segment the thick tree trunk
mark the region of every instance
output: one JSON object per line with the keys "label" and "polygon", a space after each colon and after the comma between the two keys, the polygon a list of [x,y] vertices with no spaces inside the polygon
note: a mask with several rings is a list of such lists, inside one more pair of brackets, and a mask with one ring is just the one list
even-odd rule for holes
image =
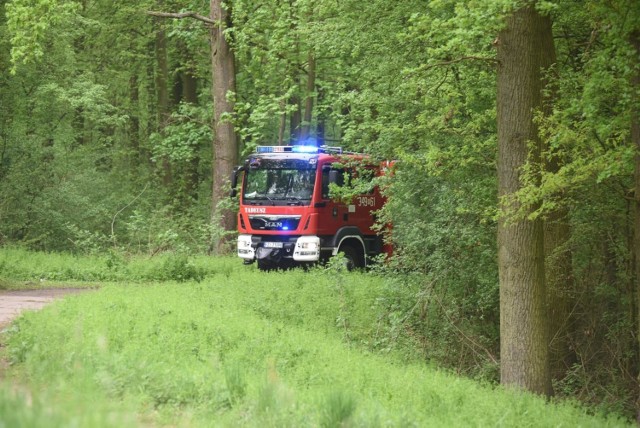
{"label": "thick tree trunk", "polygon": [[498,226],[498,253],[500,292],[501,381],[504,385],[517,387],[541,394],[551,394],[548,343],[544,258],[543,225],[541,220],[531,220],[522,216],[511,218],[510,213],[519,206],[510,197],[521,188],[520,172],[527,160],[540,163],[540,141],[537,128],[533,122],[534,111],[542,107],[542,80],[541,69],[545,53],[542,41],[551,28],[548,18],[540,16],[532,5],[514,12],[508,20],[506,29],[500,32],[498,40],[497,114],[498,132],[498,181],[503,215]]}
{"label": "thick tree trunk", "polygon": [[[229,187],[228,183],[234,167],[238,161],[238,152],[236,134],[230,118],[224,116],[233,114],[234,106],[233,99],[228,96],[233,96],[236,90],[235,73],[235,61],[234,54],[223,33],[230,23],[230,13],[223,8],[221,0],[211,0],[210,5],[211,19],[217,23],[211,28],[212,66],[213,83],[212,90],[214,108],[213,171],[212,200],[212,221],[219,222],[220,228],[224,231],[232,231],[235,226],[235,213],[228,209],[220,208],[220,202],[227,198]],[[217,239],[217,242],[213,242],[212,248],[218,252],[222,251],[224,246],[224,239]]]}

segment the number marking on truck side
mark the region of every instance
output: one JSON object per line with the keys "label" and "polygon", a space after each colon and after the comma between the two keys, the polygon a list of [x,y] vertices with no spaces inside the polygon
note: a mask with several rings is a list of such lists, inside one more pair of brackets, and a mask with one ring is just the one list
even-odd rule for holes
{"label": "number marking on truck side", "polygon": [[361,207],[372,207],[376,206],[376,198],[372,196],[358,196],[357,198],[356,196],[357,205]]}

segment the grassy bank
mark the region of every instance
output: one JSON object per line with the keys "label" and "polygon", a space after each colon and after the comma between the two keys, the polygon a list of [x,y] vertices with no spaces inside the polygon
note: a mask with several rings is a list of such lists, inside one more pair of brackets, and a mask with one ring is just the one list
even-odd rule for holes
{"label": "grassy bank", "polygon": [[[73,417],[83,426],[95,426],[84,422],[98,420],[105,426],[153,424],[192,426],[618,426],[625,422],[612,417],[594,416],[568,404],[552,405],[537,397],[480,384],[442,372],[415,360],[410,351],[387,354],[374,351],[382,320],[376,303],[384,281],[369,274],[350,274],[336,270],[295,271],[263,274],[250,267],[227,264],[228,260],[195,260],[190,262],[204,272],[199,281],[123,282],[59,301],[41,311],[23,315],[4,335],[14,383],[29,385],[31,405],[24,402],[25,395],[6,386],[0,396],[0,409],[18,409],[0,412],[0,427],[11,415],[20,414],[25,426],[68,426]],[[94,408],[86,403],[101,403]]]}

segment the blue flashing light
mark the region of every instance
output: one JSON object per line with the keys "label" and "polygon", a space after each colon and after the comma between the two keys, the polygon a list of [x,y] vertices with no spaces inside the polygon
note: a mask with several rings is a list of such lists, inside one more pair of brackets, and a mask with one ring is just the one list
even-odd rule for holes
{"label": "blue flashing light", "polygon": [[288,231],[289,229],[289,227],[287,226],[283,226],[282,229],[284,231]]}
{"label": "blue flashing light", "polygon": [[307,154],[330,153],[335,153],[339,154],[344,153],[341,147],[318,146],[312,145],[305,145],[281,146],[256,146],[256,154],[275,153],[300,153]]}
{"label": "blue flashing light", "polygon": [[318,147],[314,146],[300,145],[296,145],[298,146],[292,146],[292,151],[298,153],[318,153]]}

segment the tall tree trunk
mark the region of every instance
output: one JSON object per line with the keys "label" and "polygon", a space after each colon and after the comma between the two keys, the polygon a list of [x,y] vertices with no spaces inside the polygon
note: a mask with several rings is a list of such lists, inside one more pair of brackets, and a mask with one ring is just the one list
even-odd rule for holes
{"label": "tall tree trunk", "polygon": [[[169,97],[168,82],[169,78],[166,34],[161,24],[156,33],[155,47],[156,55],[156,78],[155,80],[156,86],[158,131],[162,133],[168,122],[169,114]],[[162,163],[162,179],[164,187],[167,188],[170,186],[172,180],[171,175],[171,167],[169,161],[166,156],[163,156]]]}
{"label": "tall tree trunk", "polygon": [[[191,53],[186,45],[181,48],[183,53],[182,57],[183,69],[179,74],[181,93],[180,100],[185,103],[193,105],[197,105],[198,101],[197,94],[197,79],[193,66],[194,60]],[[193,147],[194,152],[191,159],[186,167],[184,182],[185,184],[184,195],[187,200],[197,200],[198,196],[198,190],[199,178],[198,169],[200,162],[199,147]]]}
{"label": "tall tree trunk", "polygon": [[139,102],[139,92],[137,71],[130,77],[129,84],[129,100],[131,105],[129,110],[130,124],[129,136],[131,152],[132,153],[130,161],[131,168],[133,171],[137,170],[141,159],[140,148],[140,126],[139,113],[140,109]]}
{"label": "tall tree trunk", "polygon": [[308,58],[308,64],[307,77],[305,106],[301,131],[301,140],[304,140],[310,137],[311,131],[311,123],[313,115],[313,106],[316,75],[316,63],[314,53],[310,51]]}
{"label": "tall tree trunk", "polygon": [[[545,281],[547,292],[547,301],[549,325],[549,333],[550,371],[552,379],[562,379],[575,360],[575,355],[572,351],[570,329],[572,325],[570,317],[572,305],[573,281],[572,254],[569,247],[571,229],[569,223],[569,211],[565,206],[554,210],[547,217],[544,224]],[[554,68],[556,64],[556,54],[554,41],[552,35],[551,22],[548,20],[544,23],[550,27],[543,31],[541,38],[542,49],[544,53],[541,58],[541,68],[543,72],[543,86],[546,90],[543,100],[542,112],[546,116],[550,116],[553,112],[553,107],[557,94],[556,87],[557,73]],[[560,159],[547,145],[545,140],[542,144],[547,154],[544,167],[547,172],[558,173],[560,169]]]}
{"label": "tall tree trunk", "polygon": [[[213,83],[212,90],[214,110],[213,168],[212,203],[212,221],[218,221],[222,231],[232,231],[235,226],[235,213],[228,209],[220,208],[220,202],[228,196],[228,182],[234,167],[238,161],[238,151],[236,134],[232,123],[229,117],[224,116],[233,114],[234,106],[233,99],[228,96],[235,93],[236,88],[235,73],[235,61],[234,54],[224,35],[224,30],[230,26],[230,13],[222,7],[222,0],[210,0],[210,7],[211,19],[217,23],[211,28],[212,68]],[[213,244],[212,248],[219,253],[223,249],[225,239],[218,239]]]}
{"label": "tall tree trunk", "polygon": [[515,11],[508,19],[506,28],[498,36],[497,113],[498,135],[498,182],[503,214],[498,226],[498,253],[500,292],[501,380],[504,385],[513,386],[542,394],[551,394],[544,261],[543,225],[541,219],[529,220],[526,215],[511,218],[512,211],[521,207],[511,198],[521,187],[520,171],[527,161],[540,163],[540,139],[533,118],[534,111],[542,107],[542,81],[541,68],[544,64],[543,57],[549,53],[544,51],[542,42],[551,30],[549,18],[543,17],[531,5]]}
{"label": "tall tree trunk", "polygon": [[294,55],[288,64],[287,69],[287,74],[297,86],[295,94],[289,100],[289,105],[294,106],[289,116],[289,141],[294,144],[298,144],[301,134],[301,124],[302,120],[301,101],[299,94],[302,86],[299,70],[300,46],[300,42],[298,28],[299,23],[297,19],[296,12],[298,5],[295,0],[288,0],[289,22],[289,28],[294,38]]}
{"label": "tall tree trunk", "polygon": [[300,139],[301,131],[301,126],[302,116],[300,104],[300,98],[296,95],[290,98],[289,104],[296,108],[291,112],[290,117],[290,140],[296,145]]}
{"label": "tall tree trunk", "polygon": [[287,118],[286,109],[286,104],[283,102],[281,102],[280,107],[282,112],[280,116],[280,119],[278,135],[278,145],[282,145],[284,144],[286,125]]}
{"label": "tall tree trunk", "polygon": [[[631,35],[631,42],[635,51],[635,62],[630,65],[636,70],[633,76],[632,85],[635,101],[632,105],[631,118],[631,137],[633,146],[636,150],[635,159],[634,186],[635,187],[634,196],[635,201],[634,222],[634,260],[635,270],[636,310],[640,310],[640,96],[638,96],[640,89],[640,30],[636,30]],[[639,339],[636,352],[640,352],[640,313],[635,315],[637,324],[635,336]],[[638,397],[636,404],[636,418],[640,424],[640,397]],[[638,380],[640,384],[640,373]]]}

